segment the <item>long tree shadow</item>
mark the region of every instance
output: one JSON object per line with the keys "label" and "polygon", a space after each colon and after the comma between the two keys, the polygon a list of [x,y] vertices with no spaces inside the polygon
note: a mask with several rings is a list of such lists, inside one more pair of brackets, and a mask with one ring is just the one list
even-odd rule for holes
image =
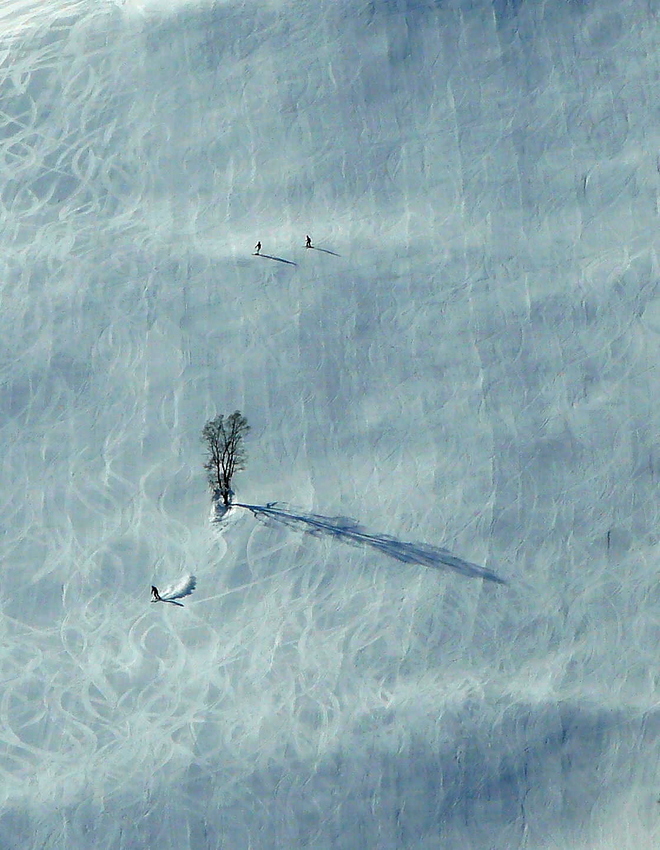
{"label": "long tree shadow", "polygon": [[420,565],[438,569],[447,568],[471,578],[478,578],[506,585],[506,581],[493,572],[456,556],[446,549],[426,544],[404,542],[387,535],[369,533],[361,527],[357,521],[346,517],[329,517],[295,511],[288,506],[275,502],[264,505],[235,504],[248,510],[258,519],[270,520],[296,530],[319,536],[330,536],[348,544],[369,547],[401,562]]}
{"label": "long tree shadow", "polygon": [[270,255],[266,255],[262,253],[256,253],[252,255],[255,256],[280,262],[283,263],[295,266],[297,266],[297,263],[286,259]]}

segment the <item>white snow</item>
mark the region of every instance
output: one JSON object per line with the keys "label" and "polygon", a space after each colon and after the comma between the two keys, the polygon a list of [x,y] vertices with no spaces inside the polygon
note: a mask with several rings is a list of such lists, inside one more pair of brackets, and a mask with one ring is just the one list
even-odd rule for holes
{"label": "white snow", "polygon": [[[456,850],[651,850],[659,845],[658,531],[660,296],[658,257],[660,42],[656,5],[646,0],[535,3],[530,0],[321,0],[314,2],[9,1],[0,9],[0,425],[2,432],[0,648],[0,847],[7,850],[189,850],[297,848]],[[235,480],[237,505],[224,517],[211,512],[200,434],[207,419],[239,408],[250,422],[247,468]],[[198,586],[183,608],[149,604],[150,584],[195,574]]]}
{"label": "white snow", "polygon": [[190,574],[181,577],[177,580],[163,589],[160,593],[161,601],[172,601],[187,597],[196,589],[196,577]]}

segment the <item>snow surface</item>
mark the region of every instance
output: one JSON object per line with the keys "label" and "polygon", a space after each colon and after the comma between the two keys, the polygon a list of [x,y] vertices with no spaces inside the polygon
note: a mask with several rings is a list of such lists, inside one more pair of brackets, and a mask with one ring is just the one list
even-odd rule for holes
{"label": "snow surface", "polygon": [[[660,36],[657,0],[335,0],[263,2],[4,0],[0,13],[0,215],[2,499],[1,528],[0,848],[76,850],[339,848],[646,850],[660,846],[658,499]],[[207,419],[238,407],[251,423],[248,468],[235,479],[239,507],[212,523],[199,433]],[[184,607],[149,604],[149,587],[195,573],[199,585]]]}

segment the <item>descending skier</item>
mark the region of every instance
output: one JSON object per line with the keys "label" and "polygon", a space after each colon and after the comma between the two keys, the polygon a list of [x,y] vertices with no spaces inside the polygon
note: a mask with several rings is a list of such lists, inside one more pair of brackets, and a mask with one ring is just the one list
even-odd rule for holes
{"label": "descending skier", "polygon": [[258,241],[255,247],[255,254],[258,255],[260,254],[261,248],[262,246],[260,241]]}
{"label": "descending skier", "polygon": [[173,585],[168,585],[161,595],[157,587],[151,585],[152,602],[162,602],[171,604],[180,607],[184,607],[181,602],[175,601],[191,594],[196,587],[196,577],[193,575],[186,575]]}
{"label": "descending skier", "polygon": [[306,243],[305,247],[307,248],[311,248],[313,247],[311,238],[308,234],[306,237]]}

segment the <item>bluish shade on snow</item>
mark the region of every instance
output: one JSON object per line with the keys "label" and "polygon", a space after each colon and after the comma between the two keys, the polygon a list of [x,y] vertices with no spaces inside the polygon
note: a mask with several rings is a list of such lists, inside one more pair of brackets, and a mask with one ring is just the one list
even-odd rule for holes
{"label": "bluish shade on snow", "polygon": [[[290,848],[393,850],[653,850],[659,846],[658,527],[660,300],[658,256],[660,30],[654,2],[430,0],[242,0],[5,0],[0,9],[0,421],[2,436],[0,643],[0,847],[4,850],[217,850]],[[200,435],[207,419],[239,408],[249,419],[248,464],[234,482],[238,507],[212,523]],[[195,574],[198,586],[184,606],[150,604],[149,587]]]}

